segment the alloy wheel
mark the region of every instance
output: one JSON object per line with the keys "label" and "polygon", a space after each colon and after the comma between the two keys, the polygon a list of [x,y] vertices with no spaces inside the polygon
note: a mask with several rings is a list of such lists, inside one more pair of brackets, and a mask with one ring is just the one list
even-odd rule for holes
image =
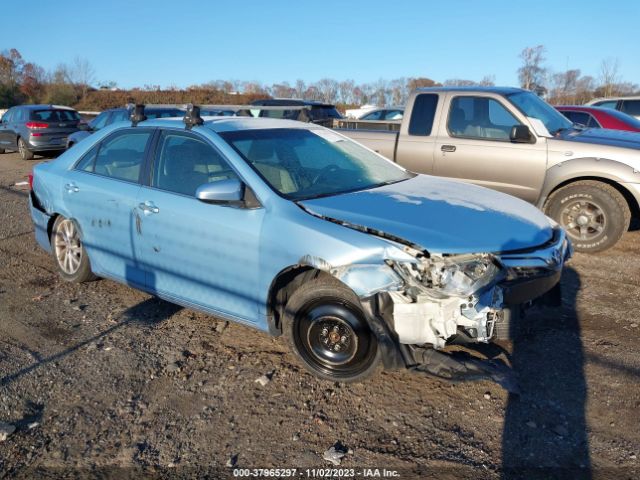
{"label": "alloy wheel", "polygon": [[82,247],[78,231],[75,225],[71,220],[66,219],[58,225],[55,234],[54,245],[55,255],[59,265],[63,272],[69,275],[74,275],[80,267],[82,259]]}

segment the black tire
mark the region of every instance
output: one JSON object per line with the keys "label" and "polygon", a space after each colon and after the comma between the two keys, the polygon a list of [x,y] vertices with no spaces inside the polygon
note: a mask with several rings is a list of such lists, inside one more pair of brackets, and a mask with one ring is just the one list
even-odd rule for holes
{"label": "black tire", "polygon": [[299,361],[312,373],[326,380],[345,382],[362,381],[375,373],[380,363],[380,351],[375,335],[370,329],[357,297],[351,289],[329,275],[314,272],[292,295],[286,305],[283,320],[283,329],[293,352]]}
{"label": "black tire", "polygon": [[18,138],[18,151],[20,155],[23,160],[30,160],[34,158],[34,154],[30,149],[29,151],[28,147],[22,138]]}
{"label": "black tire", "polygon": [[0,149],[0,154],[4,154],[6,151],[5,149],[1,148]]}
{"label": "black tire", "polygon": [[52,229],[51,240],[52,254],[59,274],[65,281],[79,283],[95,280],[97,277],[92,273],[89,259],[81,240],[77,226],[73,221],[62,216],[58,216],[55,221]]}
{"label": "black tire", "polygon": [[67,145],[67,150],[74,146],[76,144],[73,142],[69,142]]}
{"label": "black tire", "polygon": [[629,207],[623,195],[611,185],[597,181],[585,180],[575,182],[558,189],[548,199],[545,205],[545,212],[565,229],[576,251],[587,253],[593,253],[603,251],[614,246],[628,229],[631,215]]}

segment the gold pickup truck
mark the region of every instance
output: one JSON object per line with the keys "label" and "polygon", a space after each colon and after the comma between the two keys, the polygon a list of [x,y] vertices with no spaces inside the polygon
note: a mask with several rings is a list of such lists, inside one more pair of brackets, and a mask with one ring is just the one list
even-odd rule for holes
{"label": "gold pickup truck", "polygon": [[565,228],[577,251],[596,252],[612,247],[629,227],[631,217],[638,217],[640,200],[640,134],[602,129],[586,129],[571,122],[532,92],[516,88],[488,87],[453,88],[451,87],[418,89],[409,98],[401,125],[390,125],[389,131],[382,129],[379,122],[369,131],[361,121],[357,129],[350,128],[348,121],[338,121],[337,130],[414,172],[458,179],[511,194],[534,204]]}

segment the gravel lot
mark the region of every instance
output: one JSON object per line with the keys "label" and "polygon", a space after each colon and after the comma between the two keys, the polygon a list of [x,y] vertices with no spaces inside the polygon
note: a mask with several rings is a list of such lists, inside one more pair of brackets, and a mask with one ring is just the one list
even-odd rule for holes
{"label": "gravel lot", "polygon": [[[616,249],[594,256],[575,255],[563,278],[563,308],[533,311],[529,318],[532,331],[521,340],[504,346],[520,380],[521,395],[510,395],[494,383],[484,381],[453,384],[400,371],[384,372],[364,384],[340,385],[318,380],[298,367],[283,340],[176,306],[105,279],[80,286],[60,281],[51,258],[35,245],[28,209],[27,186],[19,186],[35,162],[23,162],[14,154],[0,155],[0,478],[77,477],[127,478],[208,475],[212,478],[231,477],[233,465],[242,468],[332,468],[322,453],[338,442],[347,450],[340,467],[394,469],[401,478],[640,478],[640,314],[640,231],[629,232]],[[267,382],[255,382],[265,374]]]}

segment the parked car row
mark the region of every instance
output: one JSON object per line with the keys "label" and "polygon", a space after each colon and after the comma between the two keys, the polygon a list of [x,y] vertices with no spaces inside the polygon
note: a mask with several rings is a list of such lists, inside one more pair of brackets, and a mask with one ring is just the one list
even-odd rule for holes
{"label": "parked car row", "polygon": [[[415,172],[460,179],[507,193],[535,204],[565,228],[579,251],[596,252],[612,247],[628,228],[631,217],[638,215],[640,200],[639,159],[640,139],[600,127],[623,126],[637,131],[640,122],[618,111],[606,108],[561,106],[556,108],[567,116],[568,120],[533,93],[518,89],[493,88],[443,88],[421,89],[412,95],[406,107],[408,114],[402,121],[373,121],[369,130],[367,121],[358,120],[358,129],[340,119],[341,132]],[[81,139],[115,122],[124,120],[132,113],[126,108],[105,110],[83,129],[76,111],[67,107],[35,105],[11,108],[3,117],[0,132],[0,148],[19,151],[24,158],[32,158],[34,151],[47,152],[72,146]],[[258,100],[248,106],[210,107],[202,113],[304,120],[321,125],[341,117],[333,105],[288,99]],[[184,116],[185,109],[155,106],[146,109],[146,118]],[[380,109],[379,115],[393,111]]]}
{"label": "parked car row", "polygon": [[[116,122],[128,120],[131,114],[131,108],[123,108],[107,109],[98,115],[87,124],[82,124],[78,125],[79,131],[72,133],[67,139],[67,148],[71,147],[83,139],[95,132],[111,124]],[[145,110],[145,114],[149,119],[156,118],[179,117],[184,115],[185,110],[171,107],[150,107]]]}

